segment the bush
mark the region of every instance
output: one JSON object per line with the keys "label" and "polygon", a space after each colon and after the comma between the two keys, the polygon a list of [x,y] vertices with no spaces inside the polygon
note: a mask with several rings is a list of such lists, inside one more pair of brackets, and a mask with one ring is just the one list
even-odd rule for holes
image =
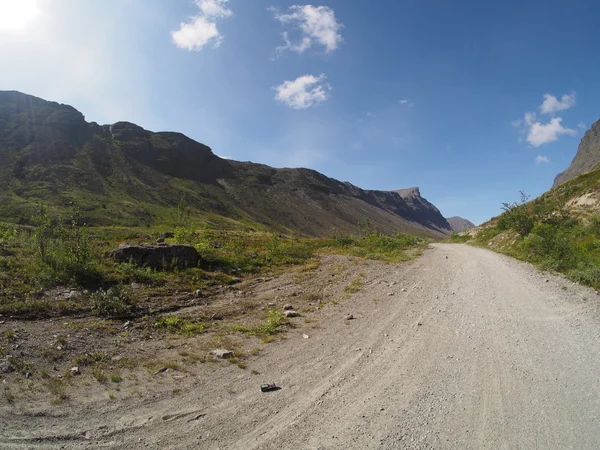
{"label": "bush", "polygon": [[100,316],[115,318],[125,317],[131,312],[132,306],[130,303],[129,291],[120,285],[118,285],[106,290],[101,289],[92,294],[92,308],[94,313]]}
{"label": "bush", "polygon": [[273,309],[268,311],[268,315],[267,322],[261,326],[261,330],[264,334],[271,335],[278,333],[280,328],[286,321],[285,315],[282,311]]}

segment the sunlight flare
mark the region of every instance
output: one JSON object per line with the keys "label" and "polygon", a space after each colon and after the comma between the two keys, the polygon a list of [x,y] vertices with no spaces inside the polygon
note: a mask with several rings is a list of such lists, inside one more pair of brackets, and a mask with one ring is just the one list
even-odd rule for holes
{"label": "sunlight flare", "polygon": [[25,29],[40,13],[37,0],[0,0],[0,31],[17,31]]}

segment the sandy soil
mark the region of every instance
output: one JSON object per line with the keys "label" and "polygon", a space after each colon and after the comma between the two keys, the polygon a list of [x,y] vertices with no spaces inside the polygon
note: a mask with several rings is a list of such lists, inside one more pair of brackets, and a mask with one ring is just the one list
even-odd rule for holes
{"label": "sandy soil", "polygon": [[[544,274],[528,265],[488,251],[463,245],[435,244],[417,261],[399,265],[370,262],[353,263],[354,271],[365,281],[361,291],[326,308],[315,326],[296,319],[298,326],[283,340],[269,344],[242,370],[228,363],[200,365],[197,370],[184,375],[167,373],[160,375],[162,382],[151,390],[110,402],[91,393],[55,406],[39,402],[0,408],[0,448],[112,448],[269,449],[435,449],[477,448],[596,449],[600,442],[600,318],[596,293],[558,277]],[[259,384],[266,381],[276,381],[281,390],[261,394]],[[183,395],[170,394],[175,384],[185,390]],[[354,314],[355,320],[345,320],[345,314]]]}

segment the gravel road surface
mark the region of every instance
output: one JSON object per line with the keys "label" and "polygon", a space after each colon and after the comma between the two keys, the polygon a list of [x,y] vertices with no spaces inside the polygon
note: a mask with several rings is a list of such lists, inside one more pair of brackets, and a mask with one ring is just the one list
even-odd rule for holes
{"label": "gravel road surface", "polygon": [[[157,395],[115,402],[99,401],[1,413],[0,422],[0,448],[92,448],[319,449],[600,449],[600,322],[596,292],[495,253],[466,245],[434,244],[417,260],[405,264],[359,263],[364,283],[362,291],[338,302],[310,332],[303,324],[290,332],[285,340],[271,344],[249,367],[260,373],[258,377],[227,364],[200,369],[188,396]],[[261,381],[276,381],[283,389],[262,394],[258,388]],[[355,320],[344,320],[347,313],[354,314]]]}

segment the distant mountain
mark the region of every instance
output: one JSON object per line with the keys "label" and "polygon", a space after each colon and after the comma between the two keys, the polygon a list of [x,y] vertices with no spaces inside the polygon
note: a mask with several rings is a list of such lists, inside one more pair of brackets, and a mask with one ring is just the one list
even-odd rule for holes
{"label": "distant mountain", "polygon": [[576,154],[569,168],[568,168],[557,176],[554,181],[554,187],[572,179],[577,176],[590,171],[597,167],[600,163],[600,120],[597,120],[585,134],[581,141]]}
{"label": "distant mountain", "polygon": [[463,231],[471,229],[477,227],[473,223],[466,219],[456,216],[446,219],[454,232],[459,233]]}
{"label": "distant mountain", "polygon": [[418,187],[411,187],[413,188],[402,189],[394,191],[395,193],[399,194],[402,198],[420,218],[420,222],[424,224],[428,227],[442,231],[445,233],[452,229],[450,225],[435,206],[422,197]]}
{"label": "distant mountain", "polygon": [[45,203],[53,213],[66,213],[73,203],[79,207],[82,221],[92,225],[116,225],[137,226],[170,225],[177,219],[182,206],[198,219],[217,226],[243,226],[318,236],[330,235],[336,232],[353,232],[368,218],[373,227],[386,233],[405,232],[431,237],[451,234],[451,227],[435,207],[421,197],[417,188],[395,192],[363,190],[349,183],[340,182],[308,169],[275,169],[265,165],[221,159],[210,148],[179,133],[169,132],[152,133],[132,123],[122,122],[104,126],[86,122],[84,116],[74,108],[12,91],[0,91],[0,221],[28,222],[40,203]]}

